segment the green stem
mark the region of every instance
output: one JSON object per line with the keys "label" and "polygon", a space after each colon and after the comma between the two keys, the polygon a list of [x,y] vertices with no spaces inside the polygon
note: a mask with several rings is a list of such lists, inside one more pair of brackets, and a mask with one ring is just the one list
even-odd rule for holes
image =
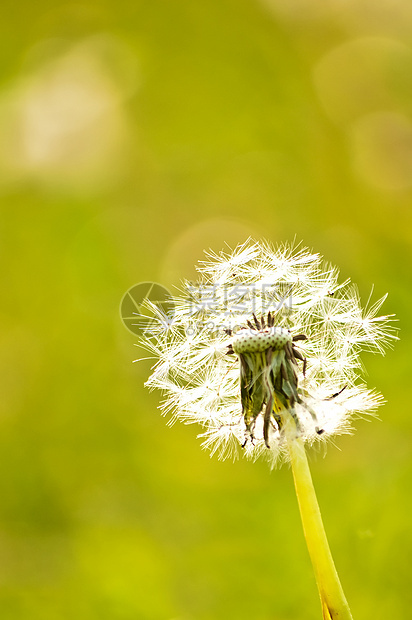
{"label": "green stem", "polygon": [[302,440],[296,436],[296,432],[291,434],[288,442],[294,480],[301,516],[304,532],[320,595],[324,620],[352,620],[352,616],[341,585],[333,560],[322,521],[321,515],[315,492],[305,450]]}

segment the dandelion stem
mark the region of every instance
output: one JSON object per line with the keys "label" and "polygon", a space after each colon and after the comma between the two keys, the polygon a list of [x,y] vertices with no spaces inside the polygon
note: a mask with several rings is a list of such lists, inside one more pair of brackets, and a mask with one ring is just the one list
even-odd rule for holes
{"label": "dandelion stem", "polygon": [[294,480],[301,516],[304,532],[320,595],[323,614],[323,620],[352,620],[352,616],[341,585],[333,560],[324,528],[313,484],[303,441],[294,432],[295,436],[291,436],[288,442]]}

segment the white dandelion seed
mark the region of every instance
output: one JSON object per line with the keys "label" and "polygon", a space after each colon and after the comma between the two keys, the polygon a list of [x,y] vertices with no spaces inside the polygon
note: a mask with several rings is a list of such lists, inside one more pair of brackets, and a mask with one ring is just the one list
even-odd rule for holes
{"label": "white dandelion seed", "polygon": [[254,461],[262,455],[272,464],[289,456],[285,438],[285,414],[292,417],[296,434],[309,445],[339,433],[349,432],[352,417],[372,414],[383,400],[377,392],[369,390],[360,378],[362,367],[359,355],[362,350],[382,352],[396,337],[391,315],[376,316],[387,296],[362,310],[357,289],[347,281],[339,283],[337,269],[323,261],[322,257],[307,250],[286,245],[275,248],[266,243],[259,244],[249,241],[229,253],[211,254],[197,267],[201,278],[195,283],[185,283],[181,294],[174,299],[174,315],[168,317],[151,306],[155,319],[141,342],[158,360],[147,383],[149,388],[159,388],[165,394],[160,409],[174,421],[200,424],[202,445],[220,458],[237,458],[240,452]]}

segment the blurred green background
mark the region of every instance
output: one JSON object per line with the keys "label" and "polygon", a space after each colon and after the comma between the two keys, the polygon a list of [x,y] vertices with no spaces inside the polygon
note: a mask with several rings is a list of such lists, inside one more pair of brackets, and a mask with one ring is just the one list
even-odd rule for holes
{"label": "blurred green background", "polygon": [[365,302],[374,283],[374,298],[391,293],[383,311],[397,313],[402,339],[386,357],[364,355],[368,384],[382,391],[388,403],[380,410],[381,421],[357,421],[355,434],[311,454],[311,466],[334,556],[355,620],[382,620],[411,617],[411,408],[408,402],[411,303],[412,173],[412,4],[406,0],[326,2],[319,0],[110,0],[88,3],[2,0],[0,27],[0,167],[2,288],[0,355],[0,616],[2,620],[281,620],[320,619],[320,609],[288,467],[270,473],[266,463],[218,462],[200,449],[195,426],[167,426],[157,410],[159,395],[143,388],[151,362],[131,363],[142,354],[118,317],[123,292],[139,281],[154,280],[170,287],[194,275],[193,266],[207,248],[218,249],[244,241],[249,235],[276,243],[295,239],[321,253],[357,283]]}

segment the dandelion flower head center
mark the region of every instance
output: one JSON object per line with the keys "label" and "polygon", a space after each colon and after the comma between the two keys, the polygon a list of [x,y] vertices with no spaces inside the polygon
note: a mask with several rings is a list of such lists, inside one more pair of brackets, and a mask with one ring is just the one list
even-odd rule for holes
{"label": "dandelion flower head center", "polygon": [[262,352],[270,348],[277,349],[282,349],[287,343],[292,341],[292,337],[290,333],[287,329],[280,327],[275,326],[257,331],[246,329],[240,330],[233,338],[232,343],[233,351],[240,354],[245,353]]}

